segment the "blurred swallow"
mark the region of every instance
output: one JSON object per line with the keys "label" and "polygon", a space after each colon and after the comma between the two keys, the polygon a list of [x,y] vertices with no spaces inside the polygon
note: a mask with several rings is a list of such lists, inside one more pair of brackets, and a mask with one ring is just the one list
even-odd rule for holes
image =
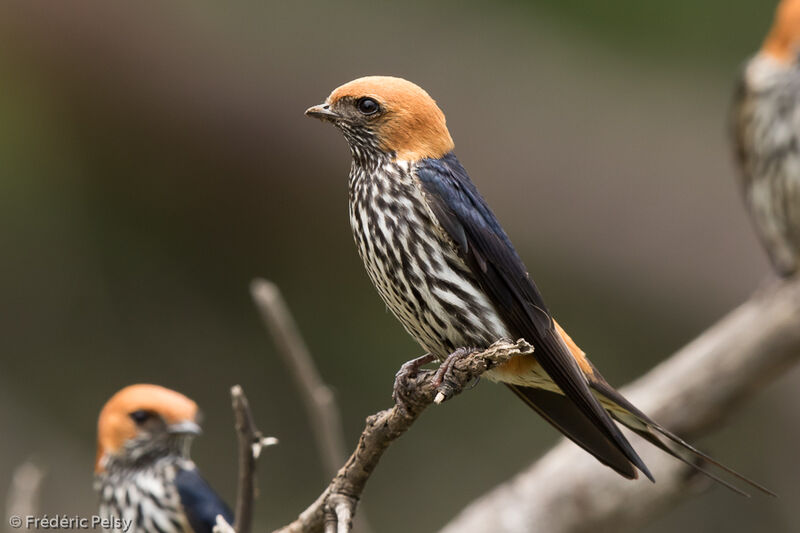
{"label": "blurred swallow", "polygon": [[773,25],[760,50],[746,65],[735,96],[732,113],[733,140],[740,172],[743,195],[756,230],[773,266],[780,276],[787,277],[797,273],[800,254],[800,145],[798,141],[800,128],[800,0],[783,0],[778,6]]}
{"label": "blurred swallow", "polygon": [[115,518],[133,522],[133,531],[144,533],[184,532],[189,533],[211,533],[218,514],[233,524],[232,512],[201,476],[188,454],[192,439],[201,433],[198,407],[192,400],[177,392],[155,385],[138,384],[129,386],[116,393],[102,408],[98,421],[98,448],[95,469],[95,487],[100,497],[100,515],[105,518]]}

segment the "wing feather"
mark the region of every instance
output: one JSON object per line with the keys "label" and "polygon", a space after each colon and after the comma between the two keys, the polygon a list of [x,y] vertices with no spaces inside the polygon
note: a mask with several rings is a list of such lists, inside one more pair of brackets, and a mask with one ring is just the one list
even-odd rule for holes
{"label": "wing feather", "polygon": [[222,515],[229,524],[233,524],[233,513],[199,473],[195,467],[191,469],[180,469],[176,475],[175,482],[184,511],[191,526],[195,533],[211,533],[216,522],[216,515]]}
{"label": "wing feather", "polygon": [[535,347],[534,355],[545,371],[564,393],[578,408],[576,412],[585,417],[632,463],[651,480],[652,475],[619,429],[591,392],[587,381],[571,353],[555,330],[552,318],[537,287],[531,279],[516,251],[494,215],[452,152],[441,159],[425,159],[418,164],[417,173],[430,207],[440,224],[455,243],[461,257],[469,267],[482,290],[488,295],[498,313],[514,335],[524,338]]}

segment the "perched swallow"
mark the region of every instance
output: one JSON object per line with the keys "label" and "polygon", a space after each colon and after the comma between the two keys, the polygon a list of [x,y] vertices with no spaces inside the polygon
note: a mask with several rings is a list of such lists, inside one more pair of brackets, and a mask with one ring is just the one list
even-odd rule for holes
{"label": "perched swallow", "polygon": [[138,384],[124,388],[111,397],[102,409],[98,421],[98,448],[95,469],[95,488],[100,498],[100,516],[132,522],[133,527],[126,532],[154,533],[177,532],[211,533],[218,514],[222,515],[229,523],[233,523],[232,512],[201,476],[189,456],[190,441],[202,431],[198,423],[198,406],[183,394],[156,385]]}
{"label": "perched swallow", "polygon": [[744,198],[758,234],[776,271],[785,278],[797,273],[800,254],[800,0],[783,0],[778,7],[773,25],[761,49],[746,65],[735,96],[732,115],[732,131]]}
{"label": "perched swallow", "polygon": [[[707,461],[757,487],[762,488],[709,458],[647,417],[607,383],[574,342],[554,320],[541,295],[503,229],[453,153],[454,145],[441,110],[425,91],[409,81],[393,77],[373,76],[354,80],[334,90],[324,103],[307,109],[306,115],[329,122],[341,130],[348,142],[353,159],[349,179],[349,214],[356,245],[370,278],[388,307],[411,335],[427,351],[441,361],[460,347],[484,348],[501,339],[514,340],[522,337],[535,348],[533,355],[519,356],[486,374],[491,380],[502,382],[556,428],[603,463],[627,478],[637,478],[637,469],[653,481],[653,476],[613,420],[618,421],[673,456],[703,471],[695,462]],[[711,472],[705,473],[730,487]]]}

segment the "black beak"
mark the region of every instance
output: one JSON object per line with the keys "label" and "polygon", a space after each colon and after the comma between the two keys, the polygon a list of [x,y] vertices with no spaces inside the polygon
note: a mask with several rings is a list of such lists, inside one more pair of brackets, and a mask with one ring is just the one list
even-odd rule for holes
{"label": "black beak", "polygon": [[311,117],[319,119],[319,120],[332,121],[340,117],[338,114],[331,110],[329,104],[318,104],[320,105],[313,106],[309,108],[305,111],[305,115]]}

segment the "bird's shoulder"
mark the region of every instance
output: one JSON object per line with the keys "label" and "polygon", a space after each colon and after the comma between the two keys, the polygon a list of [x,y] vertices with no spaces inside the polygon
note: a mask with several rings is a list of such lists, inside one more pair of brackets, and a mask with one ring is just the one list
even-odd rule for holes
{"label": "bird's shoulder", "polygon": [[465,223],[471,223],[497,238],[504,244],[512,249],[514,248],[496,217],[470,178],[467,172],[452,151],[441,158],[420,160],[416,165],[415,172],[424,190],[434,202],[446,205],[453,214],[463,218]]}
{"label": "bird's shoulder", "polygon": [[421,160],[416,166],[415,172],[425,194],[428,204],[438,221],[455,243],[462,258],[469,265],[479,282],[501,312],[524,313],[535,324],[539,334],[553,330],[552,321],[541,294],[531,278],[519,255],[494,214],[453,152],[441,158]]}

